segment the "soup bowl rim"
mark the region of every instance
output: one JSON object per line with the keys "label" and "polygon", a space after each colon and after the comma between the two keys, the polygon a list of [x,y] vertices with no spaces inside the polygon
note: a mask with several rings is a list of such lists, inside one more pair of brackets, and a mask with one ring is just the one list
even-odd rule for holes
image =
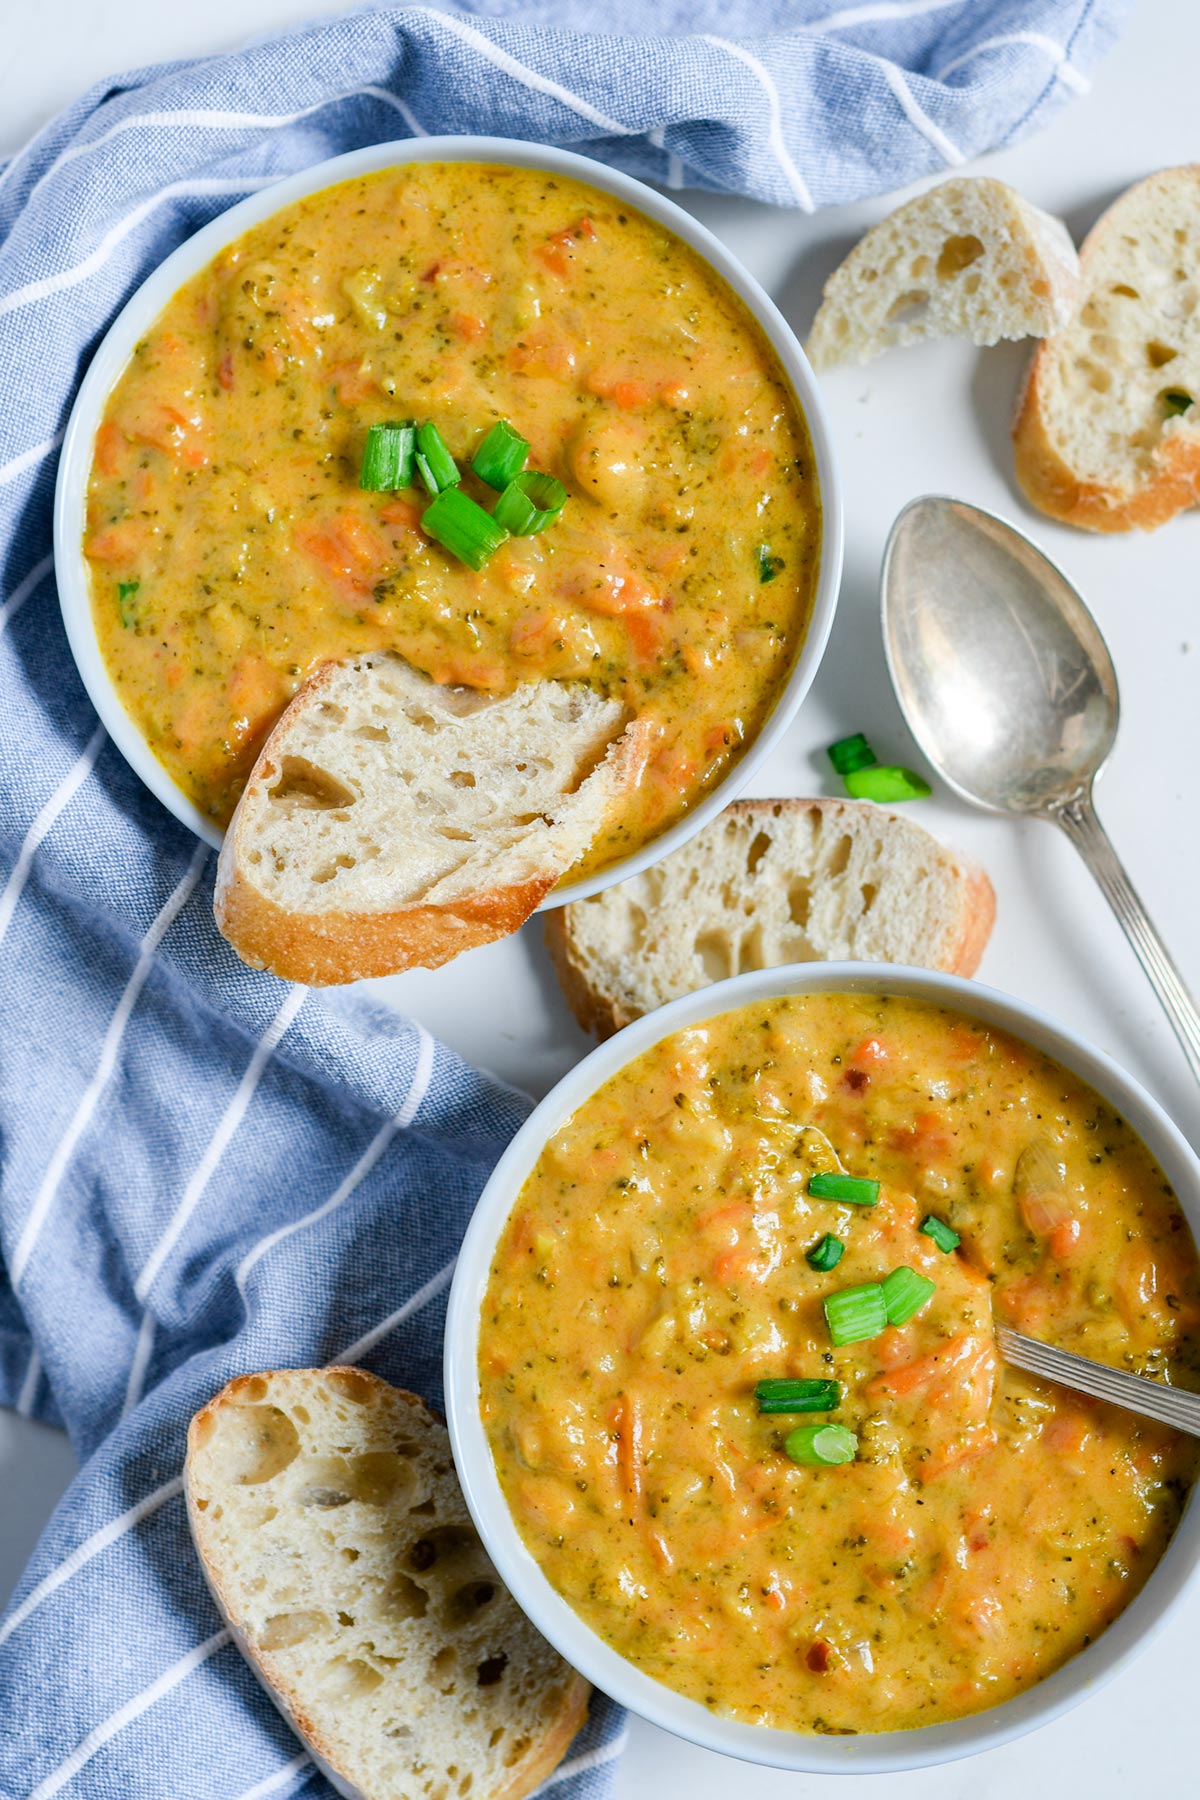
{"label": "soup bowl rim", "polygon": [[742,974],[675,1000],[592,1049],[540,1102],[504,1152],[479,1198],[458,1256],[448,1303],[444,1351],[446,1411],[457,1470],[469,1510],[498,1573],[537,1628],[588,1680],[641,1717],[700,1746],[750,1762],[813,1774],[877,1774],[933,1766],[998,1747],[1049,1723],[1098,1691],[1141,1653],[1192,1591],[1200,1563],[1200,1507],[1193,1487],[1176,1531],[1140,1593],[1094,1643],[1023,1693],[968,1717],[903,1731],[853,1736],[816,1736],[748,1724],[712,1712],[645,1673],[601,1638],[551,1585],[521,1537],[499,1482],[480,1413],[477,1355],[480,1315],[496,1244],[528,1175],[549,1138],[612,1076],[663,1038],[736,1008],[804,993],[853,992],[924,1000],[998,1027],[1061,1062],[1115,1106],[1168,1175],[1193,1235],[1200,1243],[1200,1160],[1160,1104],[1107,1054],[1027,1001],[964,978],[900,965],[815,962]]}
{"label": "soup bowl rim", "polygon": [[575,178],[624,200],[686,242],[734,291],[763,331],[797,401],[812,447],[821,512],[820,559],[807,631],[762,728],[741,757],[682,819],[606,868],[556,889],[543,903],[540,911],[581,900],[644,870],[687,841],[742,791],[794,719],[822,661],[836,609],[843,554],[843,499],[832,434],[816,378],[793,331],[765,290],[716,236],[684,209],[639,179],[572,151],[523,140],[475,135],[392,140],[329,158],[249,194],[179,245],[139,285],[103,335],[73,404],[60,455],[54,505],[54,560],[60,607],[68,642],[85,689],[107,732],[135,773],[174,817],[215,848],[225,835],[187,796],[160,762],[126,706],[102,655],[93,615],[83,543],[92,445],[110,394],[142,336],[180,287],[237,237],[299,199],[359,175],[430,161],[488,163],[536,169]]}

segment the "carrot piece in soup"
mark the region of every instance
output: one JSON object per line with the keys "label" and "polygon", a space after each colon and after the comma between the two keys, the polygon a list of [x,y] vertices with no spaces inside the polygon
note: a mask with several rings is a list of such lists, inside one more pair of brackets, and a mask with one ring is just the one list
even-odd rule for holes
{"label": "carrot piece in soup", "polygon": [[240,750],[261,744],[290,697],[286,681],[260,653],[248,651],[237,660],[227,683],[227,697],[231,716],[228,731],[229,742]]}
{"label": "carrot piece in soup", "polygon": [[669,1573],[674,1569],[675,1560],[667,1543],[661,1532],[649,1528],[646,1532],[646,1540],[655,1563],[663,1573]]}
{"label": "carrot piece in soup", "polygon": [[994,1297],[1000,1310],[1022,1328],[1035,1334],[1047,1318],[1053,1301],[1053,1291],[1039,1274],[1034,1273],[1018,1279],[999,1289]]}
{"label": "carrot piece in soup", "polygon": [[622,410],[637,410],[650,404],[655,397],[655,389],[651,383],[627,373],[623,374],[606,369],[600,369],[592,372],[587,381],[587,387],[590,392],[600,398],[611,401]]}
{"label": "carrot piece in soup", "polygon": [[899,1398],[917,1392],[935,1380],[953,1374],[959,1379],[969,1379],[975,1366],[992,1354],[990,1344],[974,1334],[966,1333],[949,1340],[936,1350],[894,1367],[871,1379],[866,1385],[867,1393]]}
{"label": "carrot piece in soup", "polygon": [[953,1470],[993,1449],[998,1441],[996,1432],[991,1426],[975,1424],[968,1427],[958,1439],[952,1441],[942,1449],[933,1451],[919,1466],[920,1479],[925,1485],[934,1482]]}
{"label": "carrot piece in soup", "polygon": [[340,404],[346,407],[359,405],[377,392],[375,380],[368,370],[364,368],[361,362],[348,362],[335,366],[330,372],[329,379],[336,392]]}
{"label": "carrot piece in soup", "polygon": [[665,622],[660,614],[651,611],[627,612],[623,621],[626,633],[640,667],[645,667],[657,661],[662,655],[666,639]]}
{"label": "carrot piece in soup", "polygon": [[380,509],[379,517],[382,522],[391,525],[414,528],[419,524],[421,509],[412,503],[400,498],[392,498]]}
{"label": "carrot piece in soup", "polygon": [[559,381],[573,380],[578,360],[577,346],[570,340],[553,336],[546,330],[526,334],[509,349],[505,357],[506,366],[515,373],[533,376],[540,376]]}
{"label": "carrot piece in soup", "polygon": [[119,472],[128,448],[128,440],[122,430],[114,421],[106,420],[99,428],[96,435],[94,455],[95,467],[102,476],[111,477]]}
{"label": "carrot piece in soup", "polygon": [[537,247],[533,253],[545,269],[561,279],[565,279],[569,272],[570,265],[568,256],[560,243],[552,241]]}
{"label": "carrot piece in soup", "polygon": [[199,468],[207,462],[207,453],[204,447],[205,422],[197,410],[187,414],[178,406],[162,401],[149,400],[125,421],[125,429],[136,441],[161,450],[175,461],[188,467]]}
{"label": "carrot piece in soup", "polygon": [[617,1443],[617,1465],[625,1498],[630,1505],[640,1508],[642,1497],[642,1449],[643,1422],[639,1402],[630,1393],[624,1393],[614,1402],[610,1412],[610,1421]]}
{"label": "carrot piece in soup", "polygon": [[391,554],[390,546],[360,515],[347,510],[326,523],[302,526],[296,533],[296,541],[302,551],[321,567],[345,590],[357,596],[369,592],[388,567]]}
{"label": "carrot piece in soup", "polygon": [[108,526],[93,534],[86,542],[86,554],[93,561],[131,563],[143,545],[143,529],[137,520],[127,520]]}

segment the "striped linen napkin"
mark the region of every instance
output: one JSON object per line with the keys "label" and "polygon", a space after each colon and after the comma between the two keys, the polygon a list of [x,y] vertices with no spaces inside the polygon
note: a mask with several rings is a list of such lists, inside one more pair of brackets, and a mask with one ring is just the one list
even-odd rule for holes
{"label": "striped linen napkin", "polygon": [[[187,1417],[235,1372],[356,1358],[438,1403],[443,1304],[460,1233],[485,1177],[528,1104],[435,1044],[418,1024],[342,996],[319,997],[241,967],[210,920],[213,859],[145,793],[97,724],[72,665],[57,611],[49,550],[55,454],[78,379],[113,313],[168,250],[245,193],[346,149],[433,131],[489,132],[572,145],[666,185],[719,187],[803,210],[890,189],[1013,139],[1087,84],[1087,71],[1115,34],[1126,0],[872,0],[835,9],[814,0],[612,0],[599,34],[590,0],[552,0],[519,13],[497,0],[472,13],[417,7],[359,13],[221,58],[134,72],[95,87],[0,171],[0,982],[0,1402],[66,1428],[85,1466],[54,1517],[0,1627],[0,1792],[6,1796],[221,1800],[330,1791],[244,1669],[203,1588],[186,1535],[179,1474]],[[550,1785],[569,1799],[610,1793],[624,1726],[615,1708],[603,1702]]]}

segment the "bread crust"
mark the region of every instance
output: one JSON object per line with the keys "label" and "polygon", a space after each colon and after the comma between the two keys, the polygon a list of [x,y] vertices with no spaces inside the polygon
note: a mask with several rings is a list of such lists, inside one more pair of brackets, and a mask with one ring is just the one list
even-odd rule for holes
{"label": "bread crust", "polygon": [[[1097,533],[1155,530],[1182,511],[1200,504],[1200,435],[1195,430],[1175,428],[1153,451],[1156,474],[1133,490],[1078,476],[1057,449],[1049,428],[1047,386],[1058,343],[1057,335],[1043,341],[1032,356],[1019,397],[1012,430],[1016,479],[1027,499],[1046,515]],[[1083,299],[1087,298],[1089,265],[1114,222],[1114,214],[1142,193],[1177,178],[1200,179],[1200,164],[1155,173],[1125,191],[1094,224],[1080,251]]]}
{"label": "bread crust", "polygon": [[1013,428],[1015,471],[1021,490],[1036,508],[1051,517],[1097,533],[1121,533],[1134,529],[1155,530],[1182,511],[1200,504],[1200,438],[1177,431],[1164,440],[1154,454],[1159,471],[1148,483],[1133,491],[1078,478],[1053,445],[1045,417],[1043,385],[1054,340],[1046,340],[1034,353]]}
{"label": "bread crust", "polygon": [[[601,1040],[609,1038],[643,1014],[630,1008],[619,995],[601,990],[588,978],[572,929],[573,906],[548,913],[545,924],[545,940],[551,961],[573,1016],[584,1031],[596,1033]],[[961,933],[942,966],[946,972],[970,978],[978,967],[995,923],[996,903],[992,882],[983,867],[954,851],[964,882]],[[826,814],[841,812],[857,803],[833,799],[796,798],[787,800],[753,799],[736,801],[722,814],[746,818],[778,815],[778,809],[805,811],[815,808]],[[679,854],[687,855],[687,846]]]}
{"label": "bread crust", "polygon": [[624,1008],[615,996],[603,994],[589,983],[575,957],[568,915],[571,909],[567,906],[546,914],[544,933],[547,949],[569,1007],[578,1024],[586,1032],[594,1032],[601,1041],[613,1036],[638,1016]]}
{"label": "bread crust", "polygon": [[[214,919],[219,930],[247,965],[308,986],[336,985],[420,968],[438,968],[463,952],[514,933],[562,878],[556,870],[520,884],[478,891],[448,906],[406,905],[388,911],[307,913],[282,906],[262,893],[247,871],[244,807],[239,803],[220,851],[213,900]],[[603,761],[610,792],[609,813],[637,784],[656,737],[651,721],[634,719],[612,743]],[[318,701],[338,666],[328,663],[307,682],[277,723],[259,754],[243,798],[271,776],[274,763],[284,754],[293,709]]]}
{"label": "bread crust", "polygon": [[995,892],[989,877],[982,867],[961,859],[968,876],[963,912],[963,932],[953,958],[946,966],[946,972],[968,978],[975,974],[994,927],[996,908]]}
{"label": "bread crust", "polygon": [[234,858],[227,865],[219,863],[213,911],[218,927],[249,967],[267,970],[281,978],[311,986],[333,985],[400,972],[416,967],[436,968],[468,950],[515,932],[554,887],[554,878],[478,894],[457,908],[407,907],[384,913],[330,913],[305,915],[277,905],[254,888]]}
{"label": "bread crust", "polygon": [[[294,1692],[274,1685],[246,1634],[231,1613],[229,1596],[205,1548],[204,1516],[197,1508],[190,1478],[191,1458],[211,1430],[221,1408],[239,1403],[238,1395],[265,1379],[299,1372],[274,1369],[235,1377],[194,1416],[188,1427],[185,1496],[189,1526],[205,1580],[236,1645],[270,1699],[305,1744],[322,1773],[344,1800],[381,1800],[356,1787],[331,1759],[332,1750]],[[504,1785],[478,1796],[478,1800],[523,1800],[557,1767],[586,1718],[591,1689],[585,1679],[572,1669],[555,1717],[548,1722],[542,1737]],[[398,1401],[414,1410],[435,1417],[420,1397],[352,1365],[334,1365],[316,1372],[323,1377],[335,1375],[358,1386],[365,1402],[376,1405]]]}

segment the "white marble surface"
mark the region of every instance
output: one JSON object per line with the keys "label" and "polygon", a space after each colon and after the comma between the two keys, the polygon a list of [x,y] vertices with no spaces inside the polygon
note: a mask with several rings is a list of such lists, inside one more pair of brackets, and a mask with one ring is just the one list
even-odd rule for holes
{"label": "white marble surface", "polygon": [[[885,535],[899,507],[920,491],[952,492],[1009,515],[1032,532],[1082,589],[1109,639],[1120,675],[1124,715],[1119,745],[1100,791],[1100,812],[1192,985],[1200,988],[1200,939],[1194,929],[1200,872],[1195,773],[1200,766],[1200,514],[1177,522],[1154,538],[1090,539],[1031,515],[1013,491],[1006,425],[1025,353],[1017,346],[982,353],[950,344],[913,350],[828,379],[827,390],[848,493],[846,574],[839,620],[812,698],[755,788],[763,795],[829,791],[821,746],[865,724],[879,750],[902,761],[913,757],[887,683],[877,624],[877,573]],[[1104,904],[1069,846],[1047,827],[1016,825],[971,811],[940,791],[918,817],[983,860],[996,882],[1000,916],[980,976],[1040,1004],[1115,1054],[1158,1095],[1193,1139],[1200,1141],[1198,1099],[1171,1034]],[[1033,1738],[968,1763],[902,1777],[857,1777],[856,1796],[944,1800],[1058,1800],[1065,1786],[1100,1800],[1197,1789],[1191,1718],[1199,1599],[1116,1686]],[[1176,0],[1143,0],[1134,24],[1086,97],[1071,104],[1046,132],[983,164],[1083,231],[1116,192],[1149,170],[1197,155],[1188,72],[1200,65],[1200,9]],[[0,4],[0,155],[8,151],[92,81],[123,67],[222,48],[330,7],[297,0],[41,0],[33,7]],[[540,1095],[587,1047],[561,1002],[535,927],[442,971],[382,983],[389,996],[470,1057]],[[802,334],[824,275],[882,205],[871,204],[807,219],[713,196],[683,197],[763,280]],[[636,1722],[620,1778],[621,1797],[688,1794],[693,1800],[767,1800],[840,1792],[839,1783],[737,1767]],[[58,1436],[0,1413],[0,1597],[9,1591],[73,1465]]]}

